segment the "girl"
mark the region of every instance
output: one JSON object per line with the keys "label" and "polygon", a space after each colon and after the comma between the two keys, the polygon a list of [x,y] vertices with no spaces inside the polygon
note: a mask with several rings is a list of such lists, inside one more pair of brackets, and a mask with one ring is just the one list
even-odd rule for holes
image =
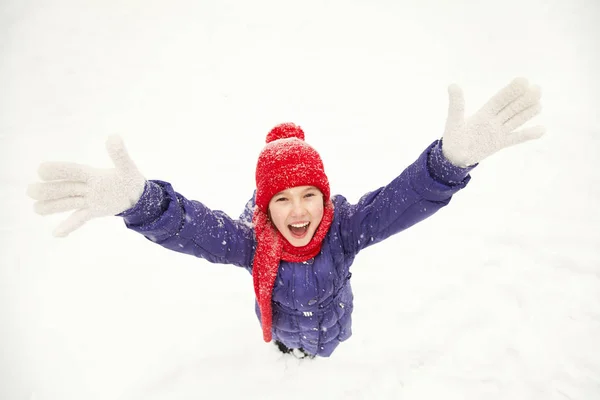
{"label": "girl", "polygon": [[156,180],[146,180],[129,157],[119,137],[108,138],[107,148],[116,168],[104,170],[68,163],[42,163],[38,173],[45,182],[31,185],[28,192],[35,201],[35,210],[42,215],[71,210],[77,210],[56,229],[55,236],[65,236],[93,217],[119,215],[128,228],[169,249],[203,258],[211,262],[232,264],[244,268],[252,274],[256,299],[256,310],[265,342],[274,341],[281,351],[293,353],[299,357],[330,356],[336,347],[351,336],[351,318],[353,307],[350,267],[359,251],[389,237],[432,215],[448,203],[454,194],[466,186],[470,179],[469,173],[481,160],[503,148],[542,136],[544,129],[540,126],[514,131],[540,112],[540,89],[519,77],[496,94],[472,117],[465,121],[463,93],[456,85],[449,86],[450,104],[445,130],[441,140],[435,140],[420,156],[389,184],[366,194],[355,204],[351,204],[342,196],[331,197],[328,179],[319,153],[306,143],[303,130],[292,123],[278,125],[269,132],[256,166],[256,189],[243,214],[236,220],[219,211],[210,210],[200,202],[189,200],[175,191],[169,183]]}

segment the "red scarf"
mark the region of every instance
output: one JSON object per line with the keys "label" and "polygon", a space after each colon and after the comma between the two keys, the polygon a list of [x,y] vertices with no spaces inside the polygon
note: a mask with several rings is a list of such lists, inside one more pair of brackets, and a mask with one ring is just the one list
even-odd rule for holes
{"label": "red scarf", "polygon": [[328,201],[325,206],[322,219],[310,242],[302,247],[296,247],[290,244],[273,225],[266,214],[256,207],[254,212],[253,221],[257,243],[253,264],[252,272],[255,292],[260,310],[264,342],[270,342],[272,338],[272,293],[280,261],[297,262],[305,261],[314,257],[320,252],[322,243],[332,223],[334,212],[332,201]]}

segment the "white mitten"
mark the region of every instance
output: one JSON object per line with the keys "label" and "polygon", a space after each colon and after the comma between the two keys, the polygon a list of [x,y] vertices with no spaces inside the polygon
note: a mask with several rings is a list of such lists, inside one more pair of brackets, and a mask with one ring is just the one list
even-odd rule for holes
{"label": "white mitten", "polygon": [[442,151],[445,157],[453,164],[460,167],[465,167],[473,165],[501,149],[533,139],[541,138],[545,131],[543,126],[538,126],[514,131],[541,112],[541,92],[539,86],[530,86],[527,80],[523,78],[516,78],[507,86],[501,90],[486,103],[477,113],[465,120],[465,103],[462,90],[456,85],[450,85],[448,89],[449,97],[449,107],[445,130],[442,140]]}
{"label": "white mitten", "polygon": [[61,162],[47,162],[40,165],[38,172],[40,177],[46,183],[37,183],[30,185],[27,192],[30,197],[37,201],[34,205],[34,209],[38,214],[45,215],[75,210],[71,215],[56,228],[54,235],[63,238],[92,218],[116,215],[130,208],[136,204],[144,191],[146,179],[141,174],[129,156],[122,140],[117,136],[110,136],[106,143],[107,150],[116,168],[100,169],[78,164]]}

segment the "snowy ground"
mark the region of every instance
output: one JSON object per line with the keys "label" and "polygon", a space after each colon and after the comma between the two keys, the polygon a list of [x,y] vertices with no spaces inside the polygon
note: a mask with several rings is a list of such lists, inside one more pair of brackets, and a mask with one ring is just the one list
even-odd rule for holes
{"label": "snowy ground", "polygon": [[[600,393],[600,85],[600,4],[597,0],[423,1],[227,1],[5,0],[0,3],[0,314],[0,398],[8,400],[310,399],[600,399]],[[110,167],[103,143],[108,135],[120,132],[139,167],[149,179],[169,180],[184,195],[237,216],[252,192],[254,165],[266,133],[274,124],[290,120],[303,126],[309,142],[321,152],[335,193],[343,193],[351,200],[390,181],[442,132],[447,107],[446,86],[454,81],[463,87],[470,113],[514,77],[522,75],[543,86],[544,114],[534,122],[548,126],[544,139],[499,153],[476,168],[469,186],[436,216],[361,254],[353,267],[355,296],[354,336],[327,359],[301,361],[281,355],[263,341],[254,315],[252,278],[244,271],[165,251],[126,229],[118,217],[92,221],[65,240],[52,238],[51,231],[64,216],[42,218],[34,214],[25,192],[42,160],[63,160]]]}

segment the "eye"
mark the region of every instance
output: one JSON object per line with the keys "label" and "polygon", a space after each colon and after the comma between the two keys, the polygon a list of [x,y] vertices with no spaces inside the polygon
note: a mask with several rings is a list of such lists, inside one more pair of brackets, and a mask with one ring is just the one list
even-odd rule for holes
{"label": "eye", "polygon": [[279,202],[285,201],[288,199],[284,197],[279,197],[281,198],[278,198],[274,201]]}
{"label": "eye", "polygon": [[307,198],[309,197],[313,197],[317,194],[311,192],[304,195],[306,196],[303,197]]}

